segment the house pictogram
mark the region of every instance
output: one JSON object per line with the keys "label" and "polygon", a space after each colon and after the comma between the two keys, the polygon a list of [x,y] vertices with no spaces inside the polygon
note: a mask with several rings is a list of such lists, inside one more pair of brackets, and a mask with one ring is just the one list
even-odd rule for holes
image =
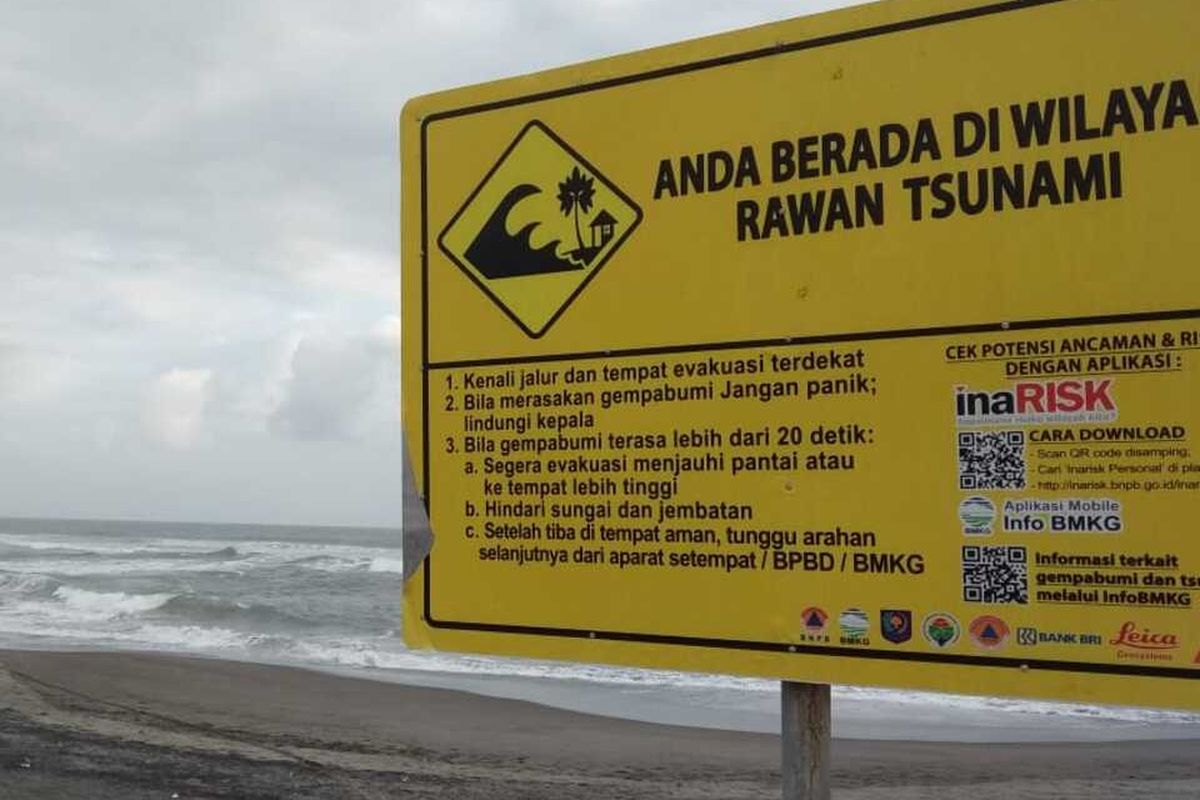
{"label": "house pictogram", "polygon": [[[614,217],[605,210],[601,210],[592,220],[590,224],[592,235],[592,248],[597,249],[605,244],[612,239],[617,221]],[[599,244],[597,244],[597,231],[599,231]]]}

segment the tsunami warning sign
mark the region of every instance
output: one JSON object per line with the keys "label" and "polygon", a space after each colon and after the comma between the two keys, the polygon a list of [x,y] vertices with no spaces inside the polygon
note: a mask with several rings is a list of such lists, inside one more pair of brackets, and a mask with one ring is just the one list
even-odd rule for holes
{"label": "tsunami warning sign", "polygon": [[404,637],[414,647],[885,686],[1200,709],[1200,547],[1193,533],[1200,510],[1200,269],[1195,186],[1200,185],[1200,75],[1195,56],[1200,6],[1191,0],[1025,0],[895,0],[415,99],[402,112],[403,397],[411,460],[433,533],[432,550],[405,586]]}

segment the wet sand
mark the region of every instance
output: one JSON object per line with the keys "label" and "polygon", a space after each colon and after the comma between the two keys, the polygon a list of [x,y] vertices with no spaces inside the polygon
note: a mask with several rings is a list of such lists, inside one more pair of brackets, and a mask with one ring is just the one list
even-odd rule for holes
{"label": "wet sand", "polygon": [[[768,798],[779,797],[779,739],[772,735],[669,726],[576,713],[521,701],[351,678],[292,668],[147,654],[0,651],[0,797],[5,800],[223,798]],[[962,744],[835,739],[831,762],[837,800],[912,800],[916,798],[1178,799],[1200,797],[1200,741],[1153,741],[1073,744]]]}

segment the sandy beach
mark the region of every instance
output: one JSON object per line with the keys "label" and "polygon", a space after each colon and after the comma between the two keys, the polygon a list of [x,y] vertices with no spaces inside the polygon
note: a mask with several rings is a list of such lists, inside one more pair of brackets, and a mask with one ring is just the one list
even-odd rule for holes
{"label": "sandy beach", "polygon": [[[160,798],[778,798],[778,740],[776,736],[651,724],[575,713],[526,702],[351,678],[292,668],[147,654],[0,651],[0,796],[8,800]],[[975,800],[1010,798],[1192,798],[1200,796],[1200,741],[1157,741],[1074,744],[994,744],[837,740],[832,751],[835,797],[846,800],[971,797]]]}

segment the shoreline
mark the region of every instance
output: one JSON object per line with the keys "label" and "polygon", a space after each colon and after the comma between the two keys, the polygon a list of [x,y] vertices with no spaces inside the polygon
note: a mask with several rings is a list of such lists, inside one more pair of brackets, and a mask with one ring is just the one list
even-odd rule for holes
{"label": "shoreline", "polygon": [[[561,710],[529,702],[345,676],[296,668],[157,654],[0,650],[0,778],[9,798],[203,798],[443,797],[448,798],[778,798],[779,739],[775,735],[653,724]],[[1172,740],[1110,743],[965,744],[837,739],[833,743],[832,774],[836,798],[847,800],[905,800],[934,797],[1010,798],[1181,798],[1200,796],[1200,742]]]}
{"label": "shoreline", "polygon": [[[550,708],[622,720],[734,732],[776,734],[780,731],[779,692],[704,685],[689,686],[602,680],[570,675],[511,674],[430,668],[321,665],[297,661],[230,658],[227,654],[189,653],[135,649],[106,649],[94,645],[50,645],[0,644],[0,653],[23,652],[164,657],[292,669],[384,684],[448,690],[486,697],[529,702]],[[1049,742],[1069,743],[1177,740],[1200,740],[1200,715],[1164,709],[1098,705],[967,695],[940,695],[870,687],[836,686],[833,699],[833,737],[854,740],[996,744]]]}

